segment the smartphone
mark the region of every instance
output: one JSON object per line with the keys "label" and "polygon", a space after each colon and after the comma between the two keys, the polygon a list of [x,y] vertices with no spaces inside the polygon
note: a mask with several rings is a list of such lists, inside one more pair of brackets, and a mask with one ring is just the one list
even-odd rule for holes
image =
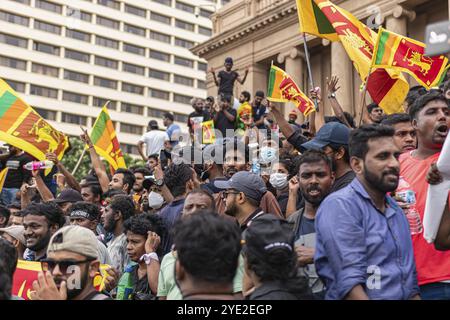
{"label": "smartphone", "polygon": [[444,21],[442,22],[436,23],[428,25],[426,28],[425,36],[426,44],[425,54],[428,56],[437,56],[445,54],[450,53],[450,21]]}

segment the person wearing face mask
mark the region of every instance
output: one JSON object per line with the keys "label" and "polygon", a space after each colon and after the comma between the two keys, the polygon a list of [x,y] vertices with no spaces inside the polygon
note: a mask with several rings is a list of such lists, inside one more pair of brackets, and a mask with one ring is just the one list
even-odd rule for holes
{"label": "person wearing face mask", "polygon": [[270,176],[269,182],[272,187],[276,189],[276,197],[282,211],[285,214],[289,195],[289,181],[292,176],[290,171],[292,164],[292,159],[286,158],[284,159],[280,159],[280,161],[273,164],[272,168],[272,172]]}

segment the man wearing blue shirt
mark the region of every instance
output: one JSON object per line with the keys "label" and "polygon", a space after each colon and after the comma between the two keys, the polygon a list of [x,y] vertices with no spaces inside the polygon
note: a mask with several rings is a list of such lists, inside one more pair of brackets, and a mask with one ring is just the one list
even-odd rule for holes
{"label": "man wearing blue shirt", "polygon": [[356,179],[348,186],[328,196],[321,205],[318,211],[315,224],[317,235],[316,252],[314,258],[317,272],[327,287],[325,299],[419,299],[419,291],[413,249],[407,220],[402,210],[388,194],[397,188],[400,170],[398,158],[401,152],[394,142],[394,129],[386,126],[368,125],[353,131],[349,142],[352,169],[356,172]]}
{"label": "man wearing blue shirt", "polygon": [[179,125],[174,123],[174,116],[171,112],[166,112],[163,117],[163,123],[166,128],[166,132],[170,140],[169,140],[173,148],[174,147],[178,144],[178,142],[181,133],[181,129]]}

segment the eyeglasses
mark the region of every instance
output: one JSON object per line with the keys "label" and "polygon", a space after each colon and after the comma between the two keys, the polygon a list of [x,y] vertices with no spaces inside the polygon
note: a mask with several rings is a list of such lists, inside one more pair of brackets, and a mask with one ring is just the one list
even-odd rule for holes
{"label": "eyeglasses", "polygon": [[227,190],[228,191],[224,191],[222,195],[222,198],[225,200],[228,196],[230,194],[240,194],[240,192],[239,191]]}
{"label": "eyeglasses", "polygon": [[49,259],[47,259],[41,261],[42,270],[52,272],[56,266],[57,265],[58,265],[60,270],[63,274],[67,273],[67,269],[71,266],[77,265],[93,261],[96,259],[89,259],[81,261],[73,260],[63,260],[57,261]]}

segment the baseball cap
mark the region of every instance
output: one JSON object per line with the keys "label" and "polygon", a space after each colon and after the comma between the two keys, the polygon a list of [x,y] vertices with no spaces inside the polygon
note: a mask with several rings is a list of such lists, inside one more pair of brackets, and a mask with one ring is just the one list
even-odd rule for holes
{"label": "baseball cap", "polygon": [[295,236],[293,232],[290,223],[285,220],[279,218],[272,214],[264,214],[251,221],[248,227],[244,232],[242,241],[244,252],[248,250],[262,258],[267,257],[274,250],[285,250],[288,252],[294,252],[294,242]]}
{"label": "baseball cap", "polygon": [[64,251],[68,251],[82,255],[88,258],[97,259],[98,257],[98,241],[94,233],[90,230],[84,227],[73,225],[69,226],[66,226],[58,230],[52,237],[49,242],[47,250],[47,255],[51,252]]}
{"label": "baseball cap", "polygon": [[349,142],[350,130],[347,126],[337,122],[329,122],[322,126],[315,137],[311,140],[301,145],[303,149],[304,148],[308,150],[311,149],[319,150],[326,146],[330,144],[343,145],[348,145]]}
{"label": "baseball cap", "polygon": [[228,63],[233,64],[233,59],[231,57],[227,57],[225,60],[225,63]]}
{"label": "baseball cap", "polygon": [[155,120],[150,120],[148,124],[149,127],[152,128],[158,128],[159,126],[158,127],[158,122]]}
{"label": "baseball cap", "polygon": [[26,245],[26,241],[24,235],[24,227],[21,225],[14,225],[4,228],[0,228],[0,233],[6,233],[17,240],[24,245]]}
{"label": "baseball cap", "polygon": [[80,192],[77,191],[69,188],[62,190],[58,197],[53,201],[58,204],[69,202],[74,203],[74,202],[83,201],[83,199],[80,193]]}
{"label": "baseball cap", "polygon": [[260,176],[256,174],[245,171],[240,171],[233,175],[229,180],[225,181],[215,181],[214,186],[220,189],[234,189],[240,192],[243,192],[246,196],[255,200],[260,201],[267,190],[264,182]]}

